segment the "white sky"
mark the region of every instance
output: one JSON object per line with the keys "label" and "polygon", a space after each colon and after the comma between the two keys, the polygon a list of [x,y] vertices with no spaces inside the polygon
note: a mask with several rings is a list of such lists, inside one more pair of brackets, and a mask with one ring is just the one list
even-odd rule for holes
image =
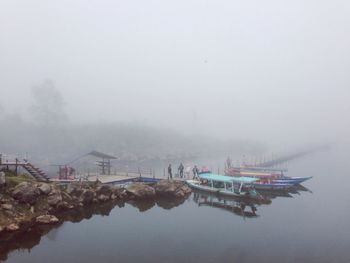
{"label": "white sky", "polygon": [[298,0],[253,0],[243,1],[227,0],[127,1],[89,1],[85,0],[29,1],[1,0],[0,8],[0,103],[8,112],[13,111],[24,113],[30,104],[31,87],[40,83],[47,78],[52,79],[65,98],[71,120],[88,121],[129,121],[176,128],[188,133],[199,133],[228,138],[242,138],[260,140],[267,143],[324,141],[347,137],[350,131],[350,1]]}

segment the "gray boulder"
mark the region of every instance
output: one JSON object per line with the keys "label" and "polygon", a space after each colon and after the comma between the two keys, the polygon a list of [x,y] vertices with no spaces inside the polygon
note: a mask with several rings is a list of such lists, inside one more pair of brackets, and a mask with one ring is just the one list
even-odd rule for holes
{"label": "gray boulder", "polygon": [[110,198],[107,196],[103,194],[99,195],[97,199],[98,199],[99,202],[105,202],[109,200]]}
{"label": "gray boulder", "polygon": [[115,198],[122,199],[127,197],[127,193],[125,189],[123,188],[114,188],[113,190],[113,194],[117,197]]}
{"label": "gray boulder", "polygon": [[151,199],[155,198],[155,189],[152,187],[145,184],[139,183],[136,183],[129,185],[126,189],[127,194],[131,197],[137,199]]}
{"label": "gray boulder", "polygon": [[111,185],[103,184],[104,185],[99,185],[96,189],[96,194],[99,195],[104,195],[110,197],[113,191],[113,187]]}
{"label": "gray boulder", "polygon": [[184,197],[188,194],[191,193],[191,188],[188,187],[185,183],[181,181],[171,180],[162,180],[156,184],[155,187],[155,191],[157,195],[167,197],[171,197],[180,198]]}
{"label": "gray boulder", "polygon": [[36,223],[43,224],[53,224],[59,222],[59,219],[53,215],[41,215],[36,218]]}
{"label": "gray boulder", "polygon": [[80,185],[76,183],[70,183],[69,185],[68,183],[67,189],[66,191],[69,195],[78,197],[82,194],[84,190],[82,189],[81,185]]}
{"label": "gray boulder", "polygon": [[59,202],[56,207],[58,211],[59,210],[64,210],[62,211],[67,210],[74,208],[74,206],[65,201],[61,201],[63,202]]}
{"label": "gray boulder", "polygon": [[2,171],[0,173],[0,187],[4,185],[5,185],[6,181],[5,173]]}
{"label": "gray boulder", "polygon": [[2,204],[1,207],[2,209],[7,210],[12,210],[13,209],[13,205],[11,204]]}
{"label": "gray boulder", "polygon": [[48,195],[51,191],[51,187],[50,185],[45,183],[42,183],[38,185],[38,188],[41,194]]}
{"label": "gray boulder", "polygon": [[9,232],[13,232],[19,230],[19,226],[17,224],[13,223],[5,227],[5,230]]}
{"label": "gray boulder", "polygon": [[93,203],[93,200],[95,196],[95,193],[91,190],[85,189],[87,190],[84,190],[81,196],[81,201],[84,205]]}
{"label": "gray boulder", "polygon": [[63,199],[62,200],[62,196],[59,192],[55,192],[55,193],[50,194],[48,198],[47,197],[47,201],[50,206],[54,206],[54,207],[58,205]]}
{"label": "gray boulder", "polygon": [[27,182],[23,182],[19,184],[13,189],[13,190],[11,194],[13,198],[17,200],[22,203],[34,204],[35,203],[37,198],[40,194],[40,193],[39,189],[32,184],[31,184]]}

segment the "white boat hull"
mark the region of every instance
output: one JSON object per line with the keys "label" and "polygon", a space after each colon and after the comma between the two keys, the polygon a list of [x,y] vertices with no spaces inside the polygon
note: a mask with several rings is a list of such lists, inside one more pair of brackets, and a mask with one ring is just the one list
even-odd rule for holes
{"label": "white boat hull", "polygon": [[195,189],[204,191],[228,196],[241,197],[250,197],[248,193],[237,193],[227,190],[220,188],[211,187],[199,184],[199,181],[191,180],[186,180],[186,182],[190,187]]}

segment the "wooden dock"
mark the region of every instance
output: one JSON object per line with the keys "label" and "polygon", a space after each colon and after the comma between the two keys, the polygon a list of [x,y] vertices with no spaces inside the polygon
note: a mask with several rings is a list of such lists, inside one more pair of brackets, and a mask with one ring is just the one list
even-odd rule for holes
{"label": "wooden dock", "polygon": [[15,160],[2,159],[2,155],[0,158],[0,170],[4,169],[6,170],[10,170],[12,169],[17,176],[18,170],[18,168],[22,168],[26,170],[32,177],[39,181],[47,181],[50,179],[49,178],[40,168],[25,160],[22,161],[17,158],[13,159]]}
{"label": "wooden dock", "polygon": [[[88,176],[87,179],[88,181],[93,182],[97,180],[105,184],[116,183],[120,182],[136,180],[140,178],[140,177],[146,179],[154,179],[159,180],[164,179],[168,179],[168,177],[166,176],[150,176],[150,174],[128,173],[116,173],[118,174],[110,175],[96,175]],[[173,180],[183,180],[188,179],[190,178],[185,178],[173,177]]]}
{"label": "wooden dock", "polygon": [[257,167],[266,168],[275,166],[292,160],[308,155],[312,153],[324,150],[326,150],[330,149],[330,146],[329,145],[325,145],[323,146],[315,147],[311,149],[290,154],[277,158],[267,161],[259,163],[255,165]]}

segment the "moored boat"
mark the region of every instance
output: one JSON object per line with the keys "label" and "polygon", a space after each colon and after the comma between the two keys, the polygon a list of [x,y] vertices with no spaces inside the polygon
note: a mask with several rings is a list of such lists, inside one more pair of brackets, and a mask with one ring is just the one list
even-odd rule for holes
{"label": "moored boat", "polygon": [[267,183],[256,181],[258,182],[253,183],[253,186],[258,190],[283,190],[288,189],[294,186],[294,184],[290,183],[279,183],[273,182]]}
{"label": "moored boat", "polygon": [[277,179],[273,179],[273,182],[280,183],[285,183],[300,184],[312,178],[312,176],[308,176],[310,177],[282,177]]}
{"label": "moored boat", "polygon": [[230,168],[226,168],[225,170],[225,174],[231,176],[239,176],[250,177],[269,178],[278,178],[283,176],[283,173],[270,172],[266,171],[253,170],[238,168],[232,167]]}
{"label": "moored boat", "polygon": [[255,190],[253,183],[257,181],[257,179],[248,177],[233,177],[208,173],[203,174],[198,174],[199,180],[188,180],[186,181],[189,186],[196,189],[212,193],[215,193],[230,196],[240,197],[255,198],[260,199],[261,197]]}
{"label": "moored boat", "polygon": [[[271,187],[268,189],[283,189],[288,188],[288,184],[295,185],[300,184],[312,178],[312,176],[308,177],[290,177],[286,176],[281,172],[280,174],[263,171],[259,171],[257,170],[251,171],[247,170],[247,171],[235,168],[229,168],[225,170],[225,175],[236,177],[240,177],[242,176],[247,177],[251,177],[259,179],[259,183],[263,184],[265,185],[261,188]],[[271,185],[269,186],[266,185]]]}

